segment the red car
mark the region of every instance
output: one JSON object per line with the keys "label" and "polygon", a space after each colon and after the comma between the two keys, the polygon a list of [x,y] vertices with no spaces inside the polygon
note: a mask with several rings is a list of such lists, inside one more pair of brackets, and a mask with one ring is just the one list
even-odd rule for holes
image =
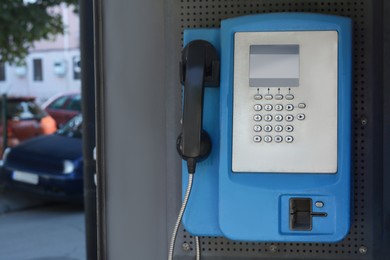
{"label": "red car", "polygon": [[[41,135],[52,134],[57,130],[55,120],[39,107],[35,102],[35,97],[8,97],[7,100],[7,146],[12,147],[25,140]],[[4,141],[3,138],[3,134],[4,128],[1,120],[0,125],[0,154],[2,154]],[[2,99],[0,99],[0,118],[2,117],[3,109]]]}
{"label": "red car", "polygon": [[81,112],[81,96],[79,92],[73,92],[69,93],[64,93],[53,97],[46,101],[42,106],[45,111],[54,118],[59,128],[76,115]]}

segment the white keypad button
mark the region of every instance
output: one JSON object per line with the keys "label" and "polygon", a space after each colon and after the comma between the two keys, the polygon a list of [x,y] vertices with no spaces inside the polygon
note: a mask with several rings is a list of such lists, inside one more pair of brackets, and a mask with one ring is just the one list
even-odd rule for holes
{"label": "white keypad button", "polygon": [[271,132],[272,130],[273,129],[271,125],[266,125],[265,124],[264,129],[266,132]]}
{"label": "white keypad button", "polygon": [[264,98],[267,100],[272,100],[273,99],[273,95],[269,94],[265,94],[267,95],[264,95]]}
{"label": "white keypad button", "polygon": [[300,114],[297,115],[297,119],[300,120],[304,120],[305,118],[305,114],[300,113]]}
{"label": "white keypad button", "polygon": [[255,100],[260,100],[264,97],[260,94],[255,94],[254,97]]}
{"label": "white keypad button", "polygon": [[262,105],[259,104],[255,104],[254,106],[254,110],[257,111],[261,111],[262,109]]}
{"label": "white keypad button", "polygon": [[283,120],[283,116],[279,114],[278,114],[276,115],[275,116],[275,120],[279,122]]}
{"label": "white keypad button", "polygon": [[265,110],[268,111],[272,111],[273,107],[271,104],[266,104],[264,107]]}
{"label": "white keypad button", "polygon": [[281,94],[276,94],[275,97],[276,100],[282,100],[283,99],[283,95]]}
{"label": "white keypad button", "polygon": [[282,111],[283,110],[283,106],[284,105],[279,104],[275,105],[275,110],[278,111]]}
{"label": "white keypad button", "polygon": [[286,131],[288,132],[292,132],[294,129],[294,127],[290,125],[287,125],[285,128]]}
{"label": "white keypad button", "polygon": [[253,128],[255,132],[260,132],[262,129],[263,128],[259,125],[255,125]]}
{"label": "white keypad button", "polygon": [[265,115],[264,118],[264,120],[268,122],[272,121],[273,118],[272,115]]}
{"label": "white keypad button", "polygon": [[306,104],[304,103],[299,103],[298,106],[301,110],[302,109],[306,108]]}
{"label": "white keypad button", "polygon": [[261,121],[262,120],[262,116],[258,114],[254,115],[253,119],[256,121]]}
{"label": "white keypad button", "polygon": [[280,135],[276,136],[275,135],[274,139],[276,143],[278,143],[282,142],[283,139],[282,136],[278,136]]}
{"label": "white keypad button", "polygon": [[268,143],[272,142],[272,137],[268,135],[266,136],[264,136],[264,141]]}
{"label": "white keypad button", "polygon": [[285,139],[286,142],[289,143],[293,142],[294,138],[291,136],[286,136]]}
{"label": "white keypad button", "polygon": [[294,120],[294,116],[289,114],[290,115],[286,115],[285,117],[286,121],[290,122]]}
{"label": "white keypad button", "polygon": [[283,126],[279,125],[275,125],[275,127],[274,128],[276,132],[280,132],[283,131]]}
{"label": "white keypad button", "polygon": [[253,137],[254,142],[261,142],[262,139],[261,136],[256,135],[256,136]]}
{"label": "white keypad button", "polygon": [[294,95],[290,94],[286,94],[285,96],[286,100],[293,100],[294,99]]}
{"label": "white keypad button", "polygon": [[295,110],[294,109],[294,105],[290,104],[289,104],[285,106],[286,110],[289,111]]}

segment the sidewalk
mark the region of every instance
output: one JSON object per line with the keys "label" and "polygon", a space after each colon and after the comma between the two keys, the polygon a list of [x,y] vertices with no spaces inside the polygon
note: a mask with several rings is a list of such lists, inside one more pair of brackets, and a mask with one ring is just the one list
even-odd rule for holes
{"label": "sidewalk", "polygon": [[64,204],[54,204],[0,215],[0,239],[1,243],[0,250],[0,259],[9,260],[86,260],[84,215],[83,210],[80,206]]}

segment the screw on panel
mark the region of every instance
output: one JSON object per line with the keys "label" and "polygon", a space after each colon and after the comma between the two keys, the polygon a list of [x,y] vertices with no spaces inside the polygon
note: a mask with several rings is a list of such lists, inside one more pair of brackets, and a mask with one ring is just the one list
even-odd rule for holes
{"label": "screw on panel", "polygon": [[272,254],[273,253],[277,252],[277,246],[275,245],[270,245],[269,250]]}
{"label": "screw on panel", "polygon": [[190,245],[188,243],[184,242],[182,245],[182,249],[185,251],[189,251],[190,249]]}
{"label": "screw on panel", "polygon": [[359,252],[362,254],[366,254],[368,250],[369,249],[365,246],[361,246],[359,249]]}
{"label": "screw on panel", "polygon": [[367,118],[361,118],[361,123],[362,125],[366,125],[367,123]]}

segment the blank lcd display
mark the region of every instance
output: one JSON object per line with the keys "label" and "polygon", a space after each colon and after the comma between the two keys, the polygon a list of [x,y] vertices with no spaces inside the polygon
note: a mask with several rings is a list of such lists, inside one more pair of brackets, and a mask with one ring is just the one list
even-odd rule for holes
{"label": "blank lcd display", "polygon": [[252,87],[295,87],[299,86],[299,45],[250,45],[249,84]]}

